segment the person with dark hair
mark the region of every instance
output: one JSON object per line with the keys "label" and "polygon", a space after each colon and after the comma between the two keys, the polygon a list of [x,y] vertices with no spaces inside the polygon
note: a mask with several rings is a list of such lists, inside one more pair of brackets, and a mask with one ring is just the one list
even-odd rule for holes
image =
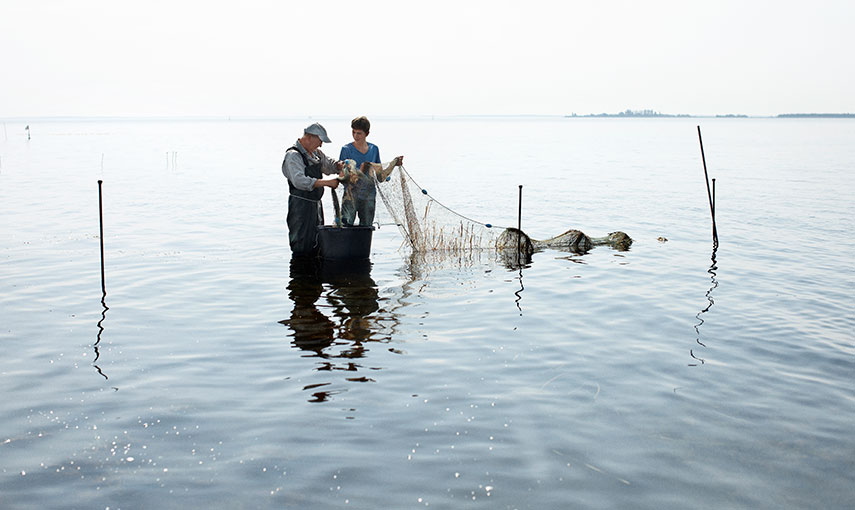
{"label": "person with dark hair", "polygon": [[282,171],[288,181],[289,191],[287,222],[289,233],[289,242],[293,256],[312,256],[318,253],[318,226],[324,224],[323,209],[321,202],[325,187],[336,188],[340,181],[336,178],[323,179],[323,174],[335,174],[343,168],[343,163],[329,158],[320,151],[321,144],[330,142],[325,129],[320,123],[314,123],[304,129],[304,134],[286,152],[282,165]]}
{"label": "person with dark hair", "polygon": [[381,163],[379,149],[376,145],[369,143],[366,139],[370,131],[370,121],[364,116],[360,116],[351,121],[352,134],[354,141],[343,146],[341,150],[339,160],[351,159],[355,161],[357,168],[361,167],[363,162]]}
{"label": "person with dark hair", "polygon": [[[346,191],[346,199],[342,201],[341,216],[343,226],[352,226],[358,215],[360,226],[370,226],[374,220],[376,196],[376,181],[378,176],[371,172],[361,172],[360,176],[345,181]],[[375,164],[379,165],[381,161],[378,147],[366,140],[370,130],[370,122],[364,115],[351,120],[352,134],[354,141],[343,146],[340,152],[340,160],[353,160],[357,169],[370,169],[369,164]],[[403,157],[399,156],[395,162],[399,167],[402,163]]]}

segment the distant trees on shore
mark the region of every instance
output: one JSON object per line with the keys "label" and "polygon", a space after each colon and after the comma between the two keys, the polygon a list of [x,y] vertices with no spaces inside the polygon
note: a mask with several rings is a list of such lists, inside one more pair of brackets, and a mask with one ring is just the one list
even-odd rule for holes
{"label": "distant trees on shore", "polygon": [[[624,111],[614,114],[605,113],[581,115],[581,117],[691,117],[687,114],[677,114],[679,115],[661,113],[651,109],[639,110],[634,110],[628,109]],[[574,113],[570,117],[578,117],[578,115]]]}
{"label": "distant trees on shore", "polygon": [[851,113],[789,113],[787,114],[780,114],[776,117],[781,118],[855,118],[855,114]]}
{"label": "distant trees on shore", "polygon": [[[605,113],[580,115],[573,113],[570,115],[565,115],[565,117],[581,117],[585,118],[598,117],[604,117],[611,118],[615,117],[622,118],[632,117],[655,118],[689,118],[698,116],[686,114],[665,114],[651,109],[637,110],[628,109],[618,113]],[[775,116],[777,118],[855,118],[855,113],[788,113]],[[747,118],[750,116],[743,114],[726,114],[722,115],[715,115],[716,118]]]}

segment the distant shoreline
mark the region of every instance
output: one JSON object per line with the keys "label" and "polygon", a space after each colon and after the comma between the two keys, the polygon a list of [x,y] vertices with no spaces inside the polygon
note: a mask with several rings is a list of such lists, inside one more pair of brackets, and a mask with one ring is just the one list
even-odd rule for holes
{"label": "distant shoreline", "polygon": [[855,114],[849,113],[790,113],[788,114],[781,114],[776,117],[780,118],[855,118]]}
{"label": "distant shoreline", "polygon": [[[684,114],[669,114],[645,110],[643,111],[628,111],[617,113],[577,114],[564,115],[560,114],[464,114],[376,115],[376,119],[397,120],[447,120],[532,119],[568,119],[572,118],[585,119],[607,118],[612,119],[638,118],[687,119],[855,119],[855,113],[789,113],[773,115],[720,114],[712,115]],[[71,122],[202,122],[256,121],[260,122],[338,120],[347,119],[347,117],[336,115],[296,116],[263,116],[221,115],[201,116],[197,115],[153,116],[87,116],[59,115],[57,116],[39,116],[25,117],[17,116],[0,118],[0,123]]]}
{"label": "distant shoreline", "polygon": [[574,113],[570,115],[565,115],[565,118],[855,118],[855,113],[788,113],[769,116],[751,116],[744,114],[732,114],[704,115],[682,114],[670,114],[662,113],[651,110],[642,110],[638,111],[630,110],[626,110],[622,112],[614,113],[585,114],[581,115]]}

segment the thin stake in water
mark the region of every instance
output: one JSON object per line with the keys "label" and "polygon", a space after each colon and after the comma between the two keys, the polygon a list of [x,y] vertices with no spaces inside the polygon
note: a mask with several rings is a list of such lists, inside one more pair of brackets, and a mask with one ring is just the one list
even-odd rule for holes
{"label": "thin stake in water", "polygon": [[93,346],[95,357],[92,363],[100,375],[107,379],[109,378],[96,363],[100,357],[99,345],[101,341],[101,336],[104,330],[103,325],[108,308],[106,304],[106,299],[105,276],[103,231],[102,194],[102,180],[98,180],[99,200],[99,231],[100,243],[101,265],[101,275],[102,297],[101,302],[102,306],[101,319],[97,322],[98,331],[96,341]]}
{"label": "thin stake in water", "polygon": [[518,265],[520,261],[520,253],[522,248],[521,245],[521,220],[522,198],[522,191],[523,185],[519,185],[518,213],[518,227],[517,238],[518,246],[517,261]]}
{"label": "thin stake in water", "polygon": [[716,182],[716,178],[712,178],[712,214],[714,219],[715,213],[715,206],[716,190],[715,186]]}
{"label": "thin stake in water", "polygon": [[99,202],[99,228],[101,265],[101,278],[102,292],[106,295],[105,282],[104,248],[103,222],[102,203],[102,180],[98,180]]}
{"label": "thin stake in water", "polygon": [[[708,197],[711,213],[713,239],[714,243],[718,244],[717,232],[715,218],[714,194],[710,188],[710,181],[708,175],[702,139],[700,126],[697,126],[701,152],[706,184],[708,193]],[[713,187],[714,185],[715,179],[713,179]]]}

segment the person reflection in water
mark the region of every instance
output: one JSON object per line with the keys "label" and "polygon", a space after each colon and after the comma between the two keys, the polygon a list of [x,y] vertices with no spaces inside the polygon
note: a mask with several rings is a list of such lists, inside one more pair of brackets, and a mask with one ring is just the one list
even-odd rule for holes
{"label": "person reflection in water", "polygon": [[[287,287],[289,298],[294,305],[290,317],[279,322],[290,329],[293,338],[292,345],[304,351],[312,352],[307,357],[320,358],[314,370],[357,372],[363,366],[356,361],[364,357],[368,351],[364,344],[369,341],[382,340],[376,314],[379,310],[377,286],[370,274],[370,262],[366,261],[358,266],[337,264],[312,258],[292,258],[290,269],[290,281]],[[311,402],[322,402],[343,389],[331,388],[313,393]],[[333,382],[308,384],[304,389],[311,390],[321,387],[332,386]],[[371,378],[354,376],[344,378],[350,382],[372,382]],[[321,309],[330,310],[330,315],[323,313]]]}
{"label": "person reflection in water", "polygon": [[317,267],[318,263],[315,259],[306,257],[293,257],[290,264],[290,281],[287,287],[289,296],[294,305],[290,319],[279,321],[293,331],[294,345],[304,350],[315,351],[319,356],[323,356],[323,349],[330,346],[334,337],[334,326],[331,320],[318,309],[316,305],[323,291],[323,285],[318,275]]}

